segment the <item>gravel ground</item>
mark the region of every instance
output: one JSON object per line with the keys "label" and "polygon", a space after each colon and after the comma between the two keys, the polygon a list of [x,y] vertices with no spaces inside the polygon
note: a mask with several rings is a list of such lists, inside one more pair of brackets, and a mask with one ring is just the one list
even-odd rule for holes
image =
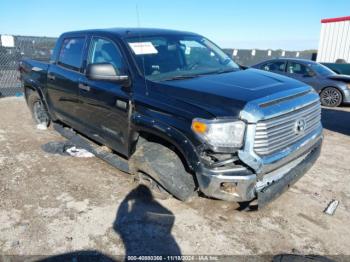
{"label": "gravel ground", "polygon": [[[128,175],[117,170],[97,158],[77,158],[48,153],[42,149],[43,145],[55,141],[59,142],[65,140],[52,130],[42,131],[35,128],[23,98],[1,98],[0,104],[0,255],[44,255],[48,256],[83,250],[88,251],[95,250],[109,256],[132,254],[154,254],[154,250],[169,254],[251,255],[255,254],[274,255],[284,253],[330,255],[350,255],[350,229],[349,225],[350,213],[350,106],[336,109],[323,109],[323,121],[325,128],[325,138],[321,156],[314,167],[296,184],[279,198],[264,209],[257,212],[244,212],[236,210],[236,205],[227,202],[197,197],[187,204],[173,199],[155,201],[146,189],[136,186]],[[332,199],[338,199],[340,203],[334,216],[325,215],[323,211]]]}

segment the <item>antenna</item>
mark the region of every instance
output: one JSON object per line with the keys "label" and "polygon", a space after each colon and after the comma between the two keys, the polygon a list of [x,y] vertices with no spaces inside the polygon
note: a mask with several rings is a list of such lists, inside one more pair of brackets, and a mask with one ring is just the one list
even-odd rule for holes
{"label": "antenna", "polygon": [[[142,66],[144,81],[146,94],[147,96],[149,95],[148,91],[147,80],[146,82],[145,71],[145,65],[144,56],[141,57],[142,62]],[[136,8],[137,20],[137,27],[140,28],[140,23],[141,25],[139,11],[137,2],[136,4]],[[139,31],[139,40],[141,43],[141,35]],[[142,49],[142,46],[141,47]]]}
{"label": "antenna", "polygon": [[139,13],[138,4],[136,4],[136,8],[137,22],[137,27],[140,28],[140,18]]}

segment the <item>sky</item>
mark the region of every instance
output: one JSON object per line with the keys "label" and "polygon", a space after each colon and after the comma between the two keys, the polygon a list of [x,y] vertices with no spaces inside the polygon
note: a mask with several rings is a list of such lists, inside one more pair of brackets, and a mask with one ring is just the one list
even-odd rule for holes
{"label": "sky", "polygon": [[317,49],[321,25],[320,20],[324,18],[330,18],[350,15],[350,0],[295,0],[291,1],[263,0],[176,0],[170,1],[160,0],[52,0],[0,0],[0,34],[5,34],[35,36],[50,36],[57,37],[63,32],[84,29],[123,27],[148,27],[174,29],[195,32],[205,36],[213,41],[223,48],[244,48],[298,50]]}

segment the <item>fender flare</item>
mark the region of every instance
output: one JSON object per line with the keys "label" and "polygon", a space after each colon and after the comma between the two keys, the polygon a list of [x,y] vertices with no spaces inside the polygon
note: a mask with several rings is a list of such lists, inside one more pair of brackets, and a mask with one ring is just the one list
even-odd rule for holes
{"label": "fender flare", "polygon": [[191,171],[195,171],[199,164],[199,155],[195,147],[187,137],[181,132],[175,128],[163,122],[158,121],[151,118],[147,116],[139,114],[134,114],[131,119],[133,127],[133,131],[139,134],[142,133],[146,133],[160,138],[166,141],[175,147],[178,151],[183,157]]}

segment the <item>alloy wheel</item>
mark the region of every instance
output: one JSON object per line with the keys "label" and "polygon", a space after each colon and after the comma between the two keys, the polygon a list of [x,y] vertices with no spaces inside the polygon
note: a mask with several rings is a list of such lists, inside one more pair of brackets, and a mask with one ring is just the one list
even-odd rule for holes
{"label": "alloy wheel", "polygon": [[342,95],[338,89],[330,87],[332,88],[327,88],[321,92],[321,101],[322,105],[330,107],[335,107],[339,105],[340,105],[342,99]]}

